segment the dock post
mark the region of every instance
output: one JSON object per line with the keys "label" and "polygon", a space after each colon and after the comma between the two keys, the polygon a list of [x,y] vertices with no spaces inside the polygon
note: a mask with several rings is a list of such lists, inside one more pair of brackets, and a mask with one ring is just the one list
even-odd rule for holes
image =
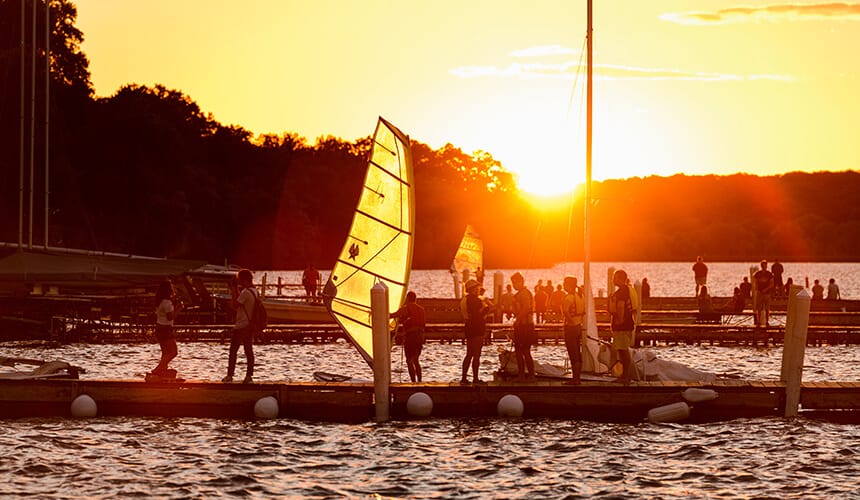
{"label": "dock post", "polygon": [[781,370],[781,381],[786,384],[784,416],[789,417],[797,416],[800,399],[800,392],[809,318],[811,295],[801,285],[792,285],[789,291],[789,299],[787,307],[786,327],[783,346],[783,354]]}
{"label": "dock post", "polygon": [[375,414],[377,422],[383,422],[389,420],[389,404],[390,368],[389,297],[388,288],[381,280],[371,288],[371,322],[373,342],[373,363],[375,406]]}
{"label": "dock post", "polygon": [[496,271],[493,276],[493,302],[496,307],[494,316],[496,323],[501,323],[503,320],[503,313],[499,307],[504,288],[504,275],[501,271]]}
{"label": "dock post", "polygon": [[615,266],[611,266],[607,268],[607,297],[611,296],[615,289],[614,280]]}

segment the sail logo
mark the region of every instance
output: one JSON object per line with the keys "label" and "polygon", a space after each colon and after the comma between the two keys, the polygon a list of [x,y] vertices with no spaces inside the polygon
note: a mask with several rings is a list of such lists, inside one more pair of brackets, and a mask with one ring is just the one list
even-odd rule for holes
{"label": "sail logo", "polygon": [[353,243],[349,248],[349,257],[351,260],[355,260],[355,259],[359,254],[359,248],[357,244]]}

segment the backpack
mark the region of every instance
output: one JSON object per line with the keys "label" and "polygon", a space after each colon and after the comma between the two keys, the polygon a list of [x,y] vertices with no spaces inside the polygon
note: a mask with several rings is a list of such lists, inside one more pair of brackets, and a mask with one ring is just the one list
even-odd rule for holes
{"label": "backpack", "polygon": [[268,314],[262,302],[257,294],[252,292],[255,302],[252,315],[249,319],[249,327],[254,334],[262,332],[267,325],[268,319]]}

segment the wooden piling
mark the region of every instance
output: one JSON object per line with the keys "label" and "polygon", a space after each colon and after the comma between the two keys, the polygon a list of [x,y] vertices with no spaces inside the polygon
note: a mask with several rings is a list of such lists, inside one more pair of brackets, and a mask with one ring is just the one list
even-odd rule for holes
{"label": "wooden piling", "polygon": [[781,370],[781,381],[786,384],[784,416],[789,417],[797,416],[800,399],[800,390],[802,382],[802,372],[805,353],[811,296],[801,285],[792,285],[790,289],[783,349],[783,354]]}
{"label": "wooden piling", "polygon": [[375,408],[376,421],[383,422],[389,420],[389,388],[391,380],[390,351],[388,287],[381,281],[370,289],[371,299],[371,321],[373,341],[373,361]]}

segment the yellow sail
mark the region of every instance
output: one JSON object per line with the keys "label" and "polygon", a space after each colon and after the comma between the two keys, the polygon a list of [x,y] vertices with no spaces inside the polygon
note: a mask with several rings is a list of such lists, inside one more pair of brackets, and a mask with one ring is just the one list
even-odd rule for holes
{"label": "yellow sail", "polygon": [[463,276],[463,271],[468,270],[473,276],[477,269],[483,267],[483,243],[479,235],[472,225],[467,225],[462,239],[453,261],[451,271],[459,276]]}
{"label": "yellow sail", "polygon": [[324,289],[325,302],[334,319],[341,325],[349,340],[369,364],[373,367],[373,348],[370,309],[371,288],[381,281],[388,287],[390,312],[396,311],[404,302],[412,262],[414,213],[413,173],[409,138],[386,120],[379,118],[374,137],[367,171],[359,201],[346,241]]}

